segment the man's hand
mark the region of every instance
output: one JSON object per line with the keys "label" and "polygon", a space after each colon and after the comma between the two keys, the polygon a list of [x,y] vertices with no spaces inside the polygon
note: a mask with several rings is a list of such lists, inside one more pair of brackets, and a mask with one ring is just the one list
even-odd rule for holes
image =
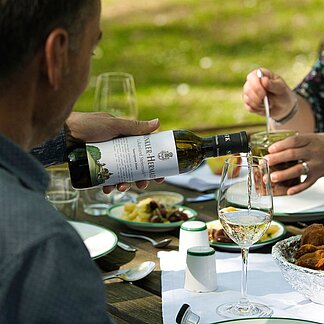
{"label": "man's hand", "polygon": [[[85,142],[93,142],[106,141],[120,136],[141,135],[147,134],[157,130],[160,124],[158,119],[155,119],[148,121],[129,120],[115,117],[106,113],[95,112],[91,113],[72,112],[66,121],[66,128],[67,140],[70,136],[72,139],[81,140]],[[130,183],[121,183],[116,186],[107,186],[103,187],[103,191],[106,193],[110,193],[116,187],[120,191],[125,191],[129,189],[131,185]],[[141,189],[145,189],[148,185],[150,181],[136,181],[136,186]],[[163,182],[163,179],[156,179],[157,182]]]}

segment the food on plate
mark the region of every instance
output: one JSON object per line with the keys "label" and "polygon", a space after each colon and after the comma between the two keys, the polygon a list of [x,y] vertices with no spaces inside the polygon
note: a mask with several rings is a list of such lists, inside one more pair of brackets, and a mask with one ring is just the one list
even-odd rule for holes
{"label": "food on plate", "polygon": [[208,238],[210,242],[214,242],[229,243],[234,243],[231,238],[229,238],[225,231],[224,232],[223,228],[218,229],[214,228],[208,228]]}
{"label": "food on plate", "polygon": [[259,240],[258,242],[263,242],[272,239],[276,234],[280,228],[279,227],[277,224],[271,224],[269,228],[267,230]]}
{"label": "food on plate", "polygon": [[304,267],[316,270],[324,270],[324,228],[323,224],[312,224],[305,229],[301,239],[301,244],[294,256],[295,260],[296,258],[295,264]]}
{"label": "food on plate", "polygon": [[[208,233],[208,237],[210,242],[230,243],[234,243],[232,239],[227,235],[225,231],[224,231],[220,222],[212,222],[208,224],[207,223]],[[278,225],[274,223],[270,225],[270,226],[258,242],[263,242],[273,238],[280,229]],[[234,210],[233,206],[228,208],[233,208]]]}
{"label": "food on plate", "polygon": [[165,205],[157,202],[151,198],[147,198],[142,200],[135,204],[130,202],[125,203],[123,212],[122,217],[127,220],[138,222],[165,223],[169,223],[188,220],[188,215],[179,208],[180,207]]}
{"label": "food on plate", "polygon": [[316,270],[324,270],[324,250],[317,250],[317,251],[309,253],[307,253],[298,258],[295,264],[300,266]]}
{"label": "food on plate", "polygon": [[137,197],[137,201],[140,201],[149,198],[153,199],[155,201],[160,204],[169,205],[180,205],[183,203],[184,199],[183,195],[180,194],[175,192],[161,191],[152,191],[154,192],[150,192],[142,194]]}
{"label": "food on plate", "polygon": [[298,259],[304,255],[310,253],[316,252],[318,250],[324,250],[324,245],[318,246],[317,246],[310,244],[304,244],[300,246],[300,247],[296,252],[294,256],[297,260]]}
{"label": "food on plate", "polygon": [[[207,163],[209,167],[213,174],[217,175],[221,175],[222,173],[223,166],[226,159],[227,158],[231,156],[237,156],[237,162],[241,162],[241,158],[240,154],[231,154],[233,155],[228,155],[216,157],[209,158],[207,159]],[[232,177],[237,177],[239,172],[239,168],[237,167],[233,170]]]}
{"label": "food on plate", "polygon": [[314,223],[305,228],[301,241],[301,245],[306,244],[311,244],[317,246],[324,245],[324,228],[323,224],[318,224]]}

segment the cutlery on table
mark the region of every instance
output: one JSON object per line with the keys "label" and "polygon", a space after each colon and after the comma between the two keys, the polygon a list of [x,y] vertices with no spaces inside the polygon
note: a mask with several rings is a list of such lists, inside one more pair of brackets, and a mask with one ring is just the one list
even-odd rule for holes
{"label": "cutlery on table", "polygon": [[305,229],[304,228],[300,228],[292,225],[287,225],[285,226],[287,231],[295,235],[302,235]]}
{"label": "cutlery on table", "polygon": [[150,261],[146,261],[135,267],[130,269],[122,269],[104,273],[102,275],[102,280],[106,280],[114,278],[118,278],[128,282],[140,280],[148,275],[154,270],[155,266],[155,262]]}
{"label": "cutlery on table", "polygon": [[164,239],[160,241],[157,241],[153,239],[146,236],[134,234],[129,233],[125,233],[121,232],[120,235],[127,237],[136,238],[138,238],[146,240],[150,242],[154,247],[159,248],[165,247],[171,243],[172,239]]}
{"label": "cutlery on table", "polygon": [[[270,131],[270,115],[269,100],[267,94],[264,98],[264,103],[266,115],[266,119],[267,131],[268,134]],[[263,77],[263,73],[261,69],[259,68],[257,71],[257,77],[259,78],[260,82]]]}
{"label": "cutlery on table", "polygon": [[131,245],[129,244],[123,243],[125,242],[118,241],[117,246],[122,249],[129,252],[133,252],[137,251],[137,249]]}

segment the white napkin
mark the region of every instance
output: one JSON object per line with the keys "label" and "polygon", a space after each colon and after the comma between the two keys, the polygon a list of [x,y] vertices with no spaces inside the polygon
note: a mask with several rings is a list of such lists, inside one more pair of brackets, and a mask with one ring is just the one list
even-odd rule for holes
{"label": "white napkin", "polygon": [[216,175],[212,173],[209,167],[205,162],[200,167],[193,171],[188,173],[175,176],[170,176],[165,178],[165,181],[168,183],[202,192],[204,191],[218,188],[220,184],[221,176]]}
{"label": "white napkin", "polygon": [[290,196],[280,196],[274,197],[274,209],[275,213],[294,213],[309,212],[324,211],[324,177],[318,179],[314,185],[300,193]]}
{"label": "white napkin", "polygon": [[91,257],[93,257],[99,254],[104,252],[107,245],[107,236],[106,232],[102,231],[104,232],[99,233],[85,239],[84,242],[88,250]]}
{"label": "white napkin", "polygon": [[[182,304],[186,303],[190,305],[193,312],[200,316],[200,324],[215,322],[223,320],[216,312],[216,307],[222,303],[231,302],[240,299],[241,257],[240,253],[226,253],[216,251],[216,261],[217,279],[218,287],[217,291],[208,293],[196,293],[187,291],[183,288],[184,284],[184,264],[180,261],[177,251],[166,252],[161,250],[158,254],[160,261],[162,281],[162,304],[163,322],[167,324],[171,323],[175,323],[176,316]],[[274,310],[273,317],[281,317],[299,319],[311,320],[324,323],[324,306],[312,302],[294,290],[284,278],[279,269],[272,258],[271,254],[260,254],[250,253],[249,258],[248,281],[248,296],[250,300],[266,304]]]}

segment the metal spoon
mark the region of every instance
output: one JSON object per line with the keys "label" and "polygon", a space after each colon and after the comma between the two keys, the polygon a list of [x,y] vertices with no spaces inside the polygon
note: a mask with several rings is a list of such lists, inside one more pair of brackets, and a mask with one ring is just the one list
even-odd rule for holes
{"label": "metal spoon", "polygon": [[105,280],[115,278],[119,278],[127,282],[140,280],[148,275],[154,270],[155,266],[155,262],[150,261],[146,261],[135,267],[130,269],[123,269],[109,272],[105,273],[102,275],[102,279]]}
{"label": "metal spoon", "polygon": [[166,246],[169,245],[172,240],[173,239],[164,239],[160,241],[157,241],[146,236],[134,234],[128,233],[122,233],[121,231],[120,235],[127,237],[139,238],[144,239],[152,243],[152,245],[156,248],[161,248]]}
{"label": "metal spoon", "polygon": [[[266,95],[264,98],[264,103],[266,114],[266,119],[267,131],[269,134],[270,130],[270,112],[268,96]],[[259,78],[260,82],[263,77],[263,73],[261,69],[259,68],[257,71],[257,77]]]}

